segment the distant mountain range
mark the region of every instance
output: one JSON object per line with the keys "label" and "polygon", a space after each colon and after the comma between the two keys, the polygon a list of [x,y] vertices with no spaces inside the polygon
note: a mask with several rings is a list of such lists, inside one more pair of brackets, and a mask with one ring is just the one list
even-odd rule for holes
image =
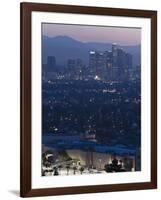
{"label": "distant mountain range", "polygon": [[[112,44],[110,43],[87,42],[81,42],[67,36],[60,36],[52,37],[43,36],[42,39],[42,44],[43,52],[42,50],[43,60],[44,65],[46,62],[47,56],[55,56],[56,58],[56,63],[61,66],[64,66],[69,58],[78,58],[82,59],[85,64],[88,64],[89,60],[89,51],[92,50],[102,51],[111,50]],[[137,45],[133,46],[118,46],[124,49],[124,51],[125,51],[133,55],[133,64],[134,66],[138,64],[140,64],[141,56],[141,47],[140,45]]]}

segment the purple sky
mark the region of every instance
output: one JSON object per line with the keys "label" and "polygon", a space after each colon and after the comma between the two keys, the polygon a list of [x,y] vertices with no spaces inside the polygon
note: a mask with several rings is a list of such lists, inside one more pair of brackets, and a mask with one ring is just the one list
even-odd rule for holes
{"label": "purple sky", "polygon": [[68,36],[73,38],[74,39],[84,42],[94,42],[113,43],[115,42],[121,45],[136,45],[141,43],[141,29],[139,28],[126,28],[114,27],[90,26],[74,25],[54,24],[47,24],[47,23],[42,25],[42,29],[43,35],[50,36],[48,37],[63,36]]}

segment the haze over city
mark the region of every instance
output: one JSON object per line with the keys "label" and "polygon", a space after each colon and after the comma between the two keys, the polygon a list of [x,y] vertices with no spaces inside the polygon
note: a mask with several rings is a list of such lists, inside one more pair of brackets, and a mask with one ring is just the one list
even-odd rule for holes
{"label": "haze over city", "polygon": [[116,42],[120,45],[139,45],[141,42],[141,29],[139,28],[116,27],[100,26],[95,26],[79,25],[61,24],[57,24],[43,23],[42,26],[42,34],[49,37],[64,36],[72,37],[74,39],[83,42],[93,42],[108,43],[112,43]]}

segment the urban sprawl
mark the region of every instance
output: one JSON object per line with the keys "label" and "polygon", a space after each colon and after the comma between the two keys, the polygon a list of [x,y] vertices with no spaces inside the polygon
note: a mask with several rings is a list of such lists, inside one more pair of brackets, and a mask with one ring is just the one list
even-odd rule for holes
{"label": "urban sprawl", "polygon": [[117,46],[117,44],[113,44],[111,50],[102,52],[94,50],[89,52],[89,63],[85,64],[80,58],[69,58],[64,66],[59,67],[56,62],[56,58],[53,54],[47,57],[47,63],[43,64],[42,71],[42,162],[42,176],[53,175],[77,175],[99,173],[121,172],[132,171],[141,171],[140,152],[141,126],[140,122],[141,116],[141,85],[140,74],[141,68],[140,64],[133,66],[133,56]]}

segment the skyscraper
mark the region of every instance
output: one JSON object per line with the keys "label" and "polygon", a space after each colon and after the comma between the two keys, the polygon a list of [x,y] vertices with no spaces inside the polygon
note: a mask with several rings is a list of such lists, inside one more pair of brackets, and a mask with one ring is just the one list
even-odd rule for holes
{"label": "skyscraper", "polygon": [[112,79],[115,80],[116,80],[116,79],[118,76],[118,65],[117,61],[118,57],[117,45],[118,44],[114,43],[112,45]]}
{"label": "skyscraper", "polygon": [[89,53],[89,70],[90,74],[94,77],[97,77],[97,80],[102,79],[111,81],[115,81],[128,80],[130,75],[130,71],[132,67],[132,55],[124,51],[123,48],[118,47],[116,43],[112,44],[112,51],[103,51],[105,52],[91,51]]}
{"label": "skyscraper", "polygon": [[89,68],[90,74],[94,76],[96,73],[96,64],[97,66],[96,56],[97,52],[95,51],[90,51],[89,54]]}
{"label": "skyscraper", "polygon": [[76,60],[75,59],[71,59],[71,58],[67,60],[67,67],[69,75],[70,78],[73,79],[75,78],[76,72]]}
{"label": "skyscraper", "polygon": [[106,68],[105,74],[105,78],[108,80],[111,80],[112,78],[112,59],[113,61],[112,57],[113,59],[112,52],[113,51],[105,51],[104,54],[104,60]]}
{"label": "skyscraper", "polygon": [[90,72],[93,76],[97,76],[102,78],[104,75],[105,70],[105,66],[104,53],[96,51],[90,51],[89,58],[89,64]]}
{"label": "skyscraper", "polygon": [[54,72],[55,72],[56,68],[56,60],[55,56],[48,56],[47,59],[47,71],[51,72],[49,71]]}
{"label": "skyscraper", "polygon": [[125,74],[126,60],[126,54],[123,50],[122,48],[118,48],[117,51],[117,60],[118,74],[117,79],[122,80],[125,78]]}
{"label": "skyscraper", "polygon": [[115,80],[128,80],[131,68],[132,68],[132,55],[128,53],[127,53],[122,49],[124,48],[120,48],[115,44],[113,44],[112,47],[112,79]]}
{"label": "skyscraper", "polygon": [[84,71],[83,67],[83,63],[81,59],[79,58],[75,59],[68,59],[67,64],[68,71],[69,73],[69,77],[73,79],[82,79],[83,73],[83,69]]}

